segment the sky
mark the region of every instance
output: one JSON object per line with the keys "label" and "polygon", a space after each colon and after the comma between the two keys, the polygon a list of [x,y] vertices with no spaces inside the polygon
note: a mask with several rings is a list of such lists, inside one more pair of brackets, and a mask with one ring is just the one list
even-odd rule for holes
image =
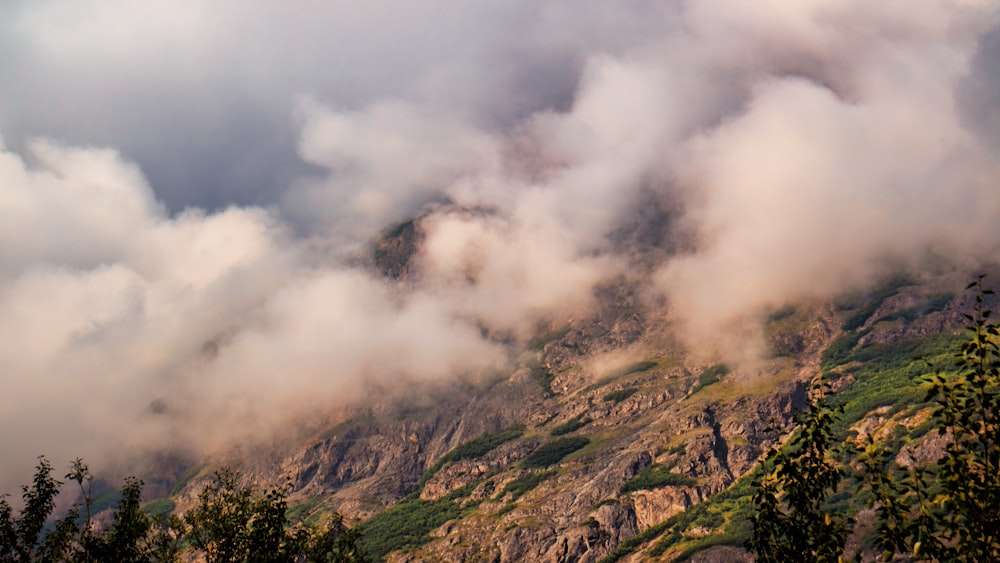
{"label": "sky", "polygon": [[[528,339],[539,326],[591,307],[595,287],[624,275],[641,277],[646,291],[665,298],[671,318],[693,348],[719,334],[737,334],[778,306],[869,287],[894,269],[917,271],[931,263],[961,269],[996,260],[1000,249],[1000,2],[993,0],[837,0],[687,1],[514,0],[390,2],[219,0],[9,0],[0,5],[0,425],[0,488],[13,491],[42,452],[58,463],[83,455],[98,468],[156,448],[185,448],[199,455],[251,439],[266,439],[296,419],[363,396],[368,384],[395,385],[503,370],[512,353],[502,342]],[[406,284],[384,280],[364,262],[372,240],[389,226],[419,215],[424,238]],[[669,248],[650,262],[616,238],[628,226],[668,217]],[[664,215],[641,213],[650,201],[670,210]]]}

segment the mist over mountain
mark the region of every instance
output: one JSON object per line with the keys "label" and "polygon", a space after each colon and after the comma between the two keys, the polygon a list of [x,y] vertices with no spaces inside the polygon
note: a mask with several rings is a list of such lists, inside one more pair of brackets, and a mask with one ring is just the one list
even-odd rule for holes
{"label": "mist over mountain", "polygon": [[[9,2],[0,7],[0,136],[0,426],[16,430],[0,434],[0,490],[14,490],[39,452],[61,461],[80,455],[99,463],[127,462],[147,451],[176,448],[198,454],[272,436],[380,388],[502,372],[541,325],[582,316],[600,304],[600,287],[624,276],[636,281],[644,303],[667,319],[688,347],[745,358],[761,354],[760,320],[782,305],[870,287],[894,271],[965,269],[998,259],[1000,98],[997,2],[984,0],[784,2],[521,1],[389,3],[148,2],[35,0]],[[391,280],[372,266],[371,247],[388,229],[416,217],[419,234],[406,279]]]}

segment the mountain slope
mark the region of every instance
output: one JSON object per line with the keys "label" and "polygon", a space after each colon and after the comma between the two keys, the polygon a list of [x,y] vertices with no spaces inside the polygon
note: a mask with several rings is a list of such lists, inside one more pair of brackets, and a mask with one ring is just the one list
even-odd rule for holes
{"label": "mountain slope", "polygon": [[[916,377],[925,369],[912,356],[946,354],[961,324],[965,298],[951,293],[961,277],[944,275],[921,281],[899,278],[866,295],[847,296],[836,303],[805,303],[772,312],[761,331],[770,351],[765,357],[725,364],[723,357],[689,352],[678,340],[663,308],[651,307],[641,292],[641,279],[621,279],[598,290],[596,308],[578,317],[550,322],[530,342],[509,344],[514,353],[511,370],[487,378],[406,384],[394,389],[378,389],[368,402],[340,410],[326,427],[279,446],[214,462],[236,463],[262,482],[278,482],[288,474],[294,481],[293,509],[298,518],[314,521],[335,510],[361,526],[363,544],[372,555],[391,561],[566,561],[631,560],[651,555],[711,557],[713,544],[739,545],[747,534],[748,477],[761,453],[782,437],[771,429],[788,428],[793,415],[804,403],[810,383],[824,371],[845,402],[844,432],[859,421],[915,428]],[[409,253],[390,243],[378,257],[390,277],[407,283]],[[195,477],[177,497],[181,511],[201,481]],[[415,234],[405,225],[399,234],[411,243]],[[714,557],[739,558],[739,552],[727,551]]]}

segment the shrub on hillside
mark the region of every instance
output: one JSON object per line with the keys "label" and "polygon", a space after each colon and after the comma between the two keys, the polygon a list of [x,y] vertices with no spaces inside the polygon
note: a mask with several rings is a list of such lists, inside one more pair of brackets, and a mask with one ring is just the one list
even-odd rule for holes
{"label": "shrub on hillside", "polygon": [[531,468],[545,468],[560,462],[564,458],[570,454],[579,450],[588,445],[590,442],[589,438],[578,436],[568,436],[552,441],[541,446],[529,455],[523,462],[524,467]]}

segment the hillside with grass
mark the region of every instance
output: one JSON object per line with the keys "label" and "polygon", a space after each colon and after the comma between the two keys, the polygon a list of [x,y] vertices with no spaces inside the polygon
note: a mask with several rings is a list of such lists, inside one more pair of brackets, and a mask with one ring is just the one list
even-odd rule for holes
{"label": "hillside with grass", "polygon": [[[928,281],[895,279],[867,294],[849,295],[834,303],[810,303],[777,311],[767,319],[764,335],[772,343],[770,355],[745,364],[693,358],[674,340],[638,329],[623,346],[610,337],[604,343],[587,338],[599,326],[629,314],[628,292],[619,288],[621,302],[609,304],[594,317],[545,328],[528,346],[516,370],[482,387],[471,387],[448,425],[437,410],[401,409],[368,436],[392,434],[386,428],[417,428],[427,431],[425,452],[415,454],[410,476],[393,476],[395,488],[387,495],[377,474],[335,487],[312,510],[340,510],[356,523],[365,547],[376,557],[390,561],[427,560],[500,560],[633,561],[649,557],[685,560],[707,553],[727,551],[726,557],[739,557],[750,532],[752,482],[761,453],[782,440],[813,381],[822,376],[836,392],[832,400],[844,410],[835,430],[845,442],[874,434],[891,447],[921,455],[929,431],[923,379],[929,364],[945,366],[960,342],[966,298],[944,278]],[[853,513],[863,513],[867,499],[848,487],[834,501]],[[347,423],[342,434],[362,441],[371,418]],[[617,364],[593,361],[624,349],[644,349],[645,355],[624,355]],[[303,492],[317,486],[322,474],[311,472],[311,479],[298,485]],[[352,504],[365,491],[365,503]]]}

